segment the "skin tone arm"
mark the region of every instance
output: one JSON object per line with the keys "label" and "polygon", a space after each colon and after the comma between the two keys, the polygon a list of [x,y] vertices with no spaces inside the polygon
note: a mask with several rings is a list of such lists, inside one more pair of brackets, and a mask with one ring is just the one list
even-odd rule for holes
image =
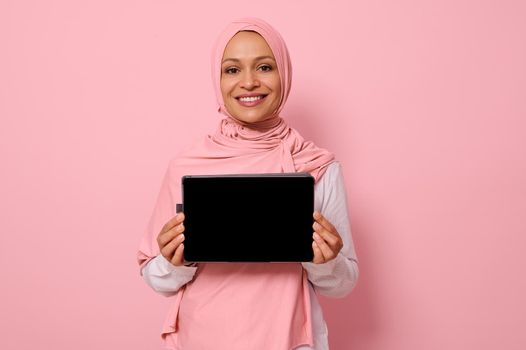
{"label": "skin tone arm", "polygon": [[[339,234],[333,225],[320,213],[316,211],[313,214],[314,221],[313,226],[314,231],[313,236],[313,241],[312,245],[314,257],[312,263],[319,264],[327,262],[335,258],[343,247],[343,242]],[[183,240],[184,242],[184,213],[181,212],[168,221],[163,227],[157,238],[158,245],[161,253],[168,261],[175,266],[180,266],[184,265],[184,261],[183,257],[184,247]]]}

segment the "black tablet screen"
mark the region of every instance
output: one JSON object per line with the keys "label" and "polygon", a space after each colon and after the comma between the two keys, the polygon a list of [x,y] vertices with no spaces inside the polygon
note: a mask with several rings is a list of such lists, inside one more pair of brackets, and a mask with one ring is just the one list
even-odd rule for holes
{"label": "black tablet screen", "polygon": [[314,178],[308,173],[287,173],[283,174],[219,175],[211,176],[184,176],[182,180],[183,192],[183,210],[185,214],[185,244],[184,256],[186,261],[207,262],[276,262],[309,261],[313,260],[312,245],[314,198]]}

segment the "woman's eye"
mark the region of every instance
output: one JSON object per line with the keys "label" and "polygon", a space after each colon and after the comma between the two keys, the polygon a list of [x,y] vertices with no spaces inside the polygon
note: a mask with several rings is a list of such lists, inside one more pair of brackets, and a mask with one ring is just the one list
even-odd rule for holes
{"label": "woman's eye", "polygon": [[264,71],[268,71],[272,70],[272,67],[269,65],[262,65],[264,66],[260,66],[260,70],[261,69]]}
{"label": "woman's eye", "polygon": [[231,68],[227,68],[225,71],[225,73],[229,74],[233,74],[237,72],[237,68],[233,67],[229,67]]}

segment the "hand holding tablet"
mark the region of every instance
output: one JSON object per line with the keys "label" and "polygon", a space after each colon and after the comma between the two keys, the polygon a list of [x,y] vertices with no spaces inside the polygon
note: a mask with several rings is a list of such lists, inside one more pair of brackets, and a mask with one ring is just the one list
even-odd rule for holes
{"label": "hand holding tablet", "polygon": [[166,259],[176,266],[180,266],[184,264],[183,257],[184,244],[182,243],[184,240],[184,213],[179,213],[169,220],[163,227],[157,237],[157,241],[160,252]]}
{"label": "hand holding tablet", "polygon": [[313,216],[316,221],[313,225],[314,232],[313,237],[314,240],[312,244],[314,254],[313,263],[318,264],[324,263],[335,258],[343,247],[343,240],[334,226],[319,212],[315,212]]}

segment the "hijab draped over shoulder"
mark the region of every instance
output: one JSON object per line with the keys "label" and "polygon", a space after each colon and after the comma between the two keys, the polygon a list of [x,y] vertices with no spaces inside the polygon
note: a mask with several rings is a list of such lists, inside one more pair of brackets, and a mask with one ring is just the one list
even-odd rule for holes
{"label": "hijab draped over shoulder", "polygon": [[[176,203],[182,203],[181,188],[181,176],[186,175],[205,175],[214,174],[308,172],[318,181],[334,158],[332,153],[306,140],[280,117],[280,113],[287,99],[291,88],[292,68],[288,50],[280,34],[266,22],[257,18],[241,18],[228,24],[218,37],[212,50],[211,61],[211,73],[217,101],[217,112],[223,117],[214,132],[172,158],[165,173],[155,207],[140,245],[137,258],[141,267],[159,254],[157,236],[165,223],[174,216]],[[182,287],[171,297],[173,301],[164,323],[161,336],[167,346],[173,349],[201,349],[230,350],[263,349],[288,350],[302,344],[312,344],[311,314],[307,275],[300,263],[199,263],[193,279]],[[270,119],[254,123],[246,123],[235,118],[226,110],[220,87],[222,55],[228,42],[237,32],[247,30],[257,32],[265,39],[275,56],[281,84],[280,104]]]}

